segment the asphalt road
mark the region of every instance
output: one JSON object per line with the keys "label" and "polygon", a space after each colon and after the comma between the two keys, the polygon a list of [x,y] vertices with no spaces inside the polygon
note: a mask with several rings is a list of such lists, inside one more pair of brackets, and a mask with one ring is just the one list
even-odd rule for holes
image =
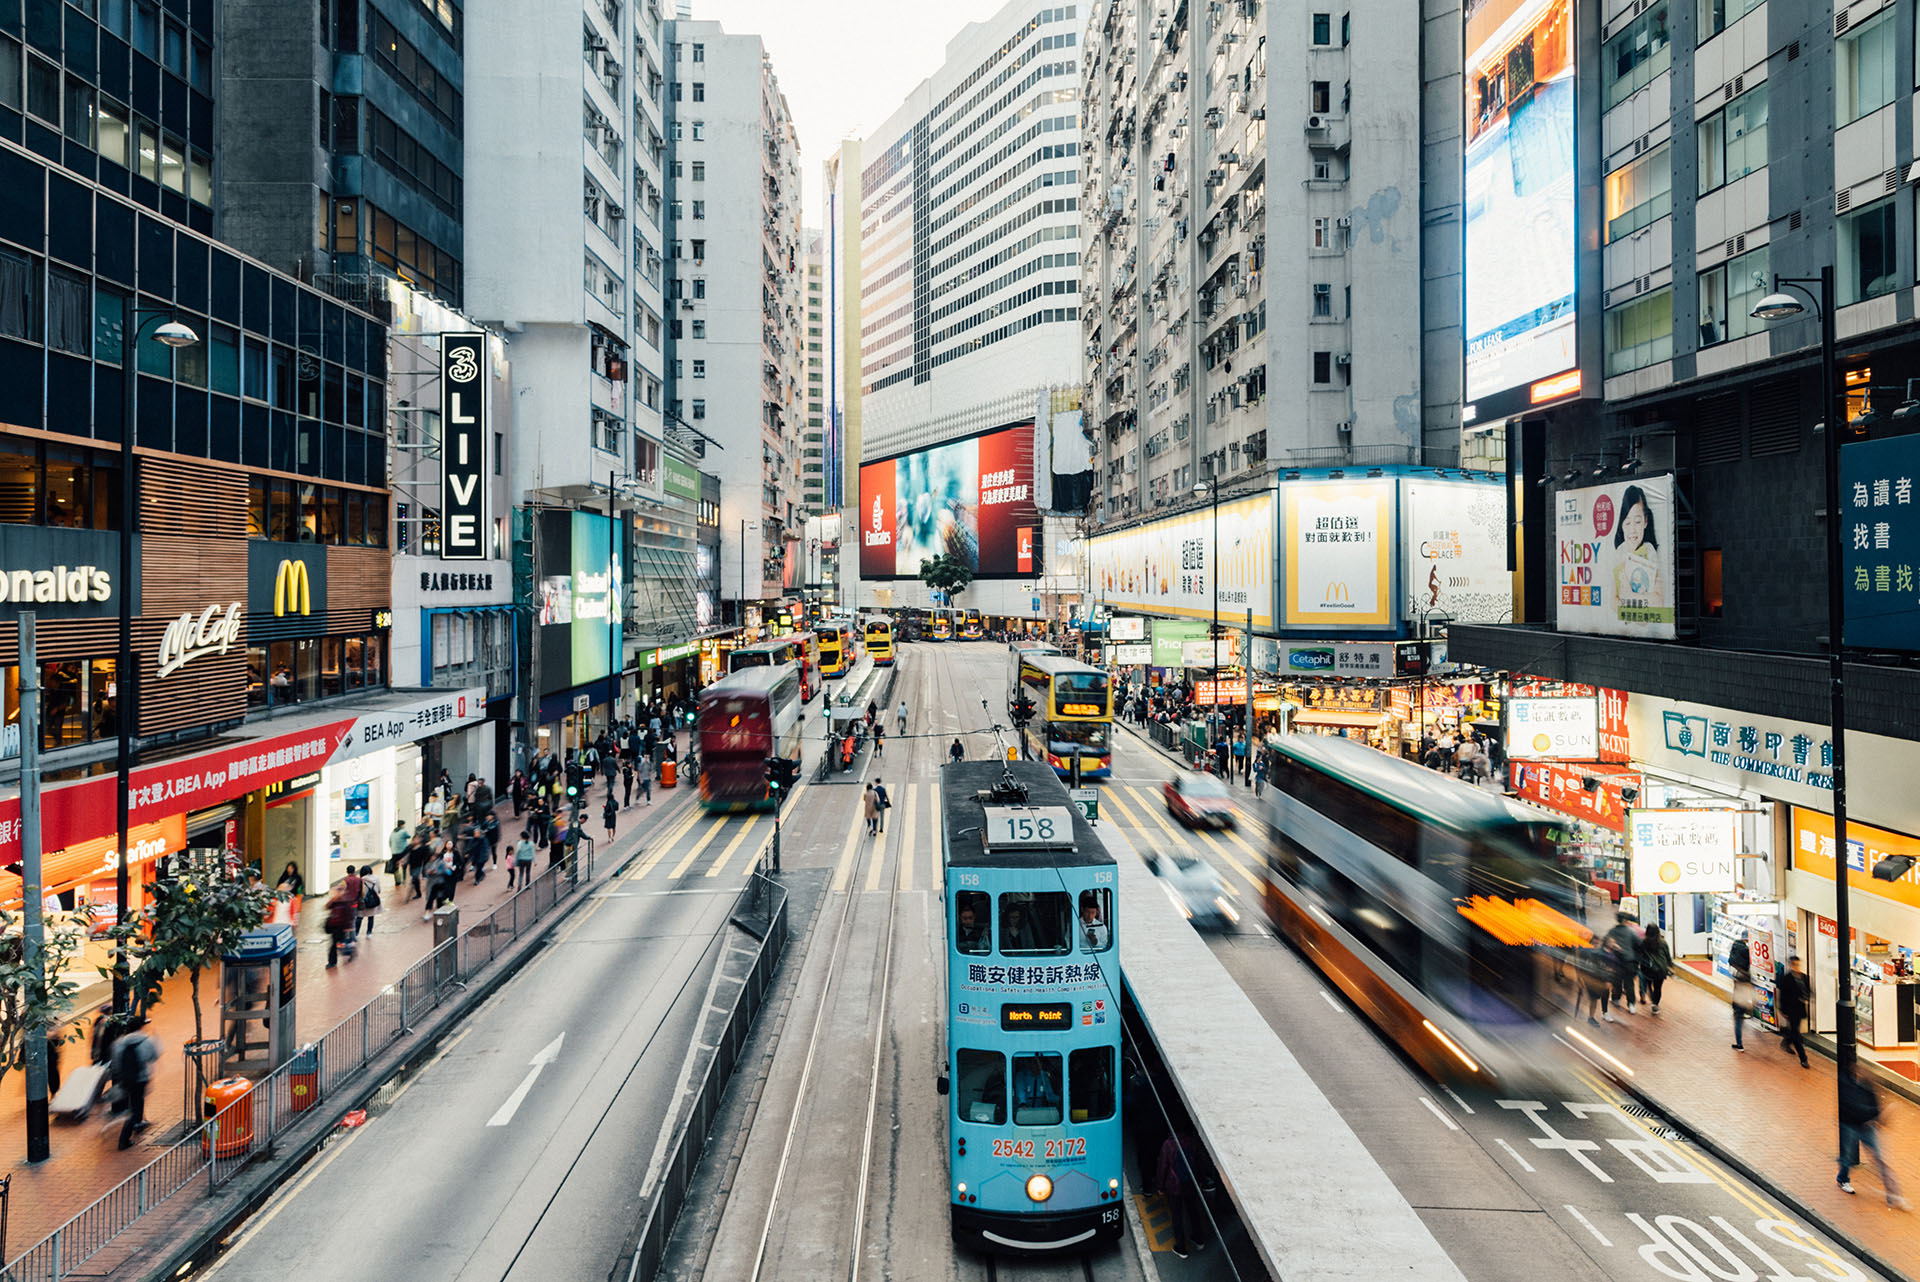
{"label": "asphalt road", "polygon": [[[1711,1282],[1865,1279],[1881,1276],[1628,1097],[1570,1051],[1558,1067],[1556,1088],[1518,1097],[1450,1090],[1432,1082],[1385,1042],[1298,953],[1270,933],[1258,903],[1261,842],[1250,822],[1233,833],[1187,833],[1169,821],[1158,789],[1178,769],[1171,760],[1122,729],[1116,733],[1115,775],[1103,795],[1103,821],[1119,824],[1141,850],[1183,843],[1213,862],[1243,912],[1235,931],[1212,940],[1215,953],[1413,1206],[1462,1271],[1478,1282],[1534,1282],[1538,1279]],[[1311,1157],[1303,1157],[1303,1178],[1311,1178]],[[1758,1107],[1752,1124],[1767,1125]]]}

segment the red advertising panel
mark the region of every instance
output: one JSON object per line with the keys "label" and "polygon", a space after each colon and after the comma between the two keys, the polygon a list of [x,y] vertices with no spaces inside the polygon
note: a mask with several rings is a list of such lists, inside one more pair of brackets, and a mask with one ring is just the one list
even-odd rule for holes
{"label": "red advertising panel", "polygon": [[1601,687],[1596,689],[1598,713],[1598,758],[1604,762],[1627,763],[1630,758],[1627,713],[1628,692]]}
{"label": "red advertising panel", "polygon": [[1025,424],[981,437],[978,442],[979,498],[978,502],[979,572],[989,574],[1033,573],[1032,532],[1038,521],[1033,494],[1034,464],[1033,427]]}
{"label": "red advertising panel", "polygon": [[895,461],[888,461],[862,465],[860,472],[860,574],[865,579],[890,578],[896,574],[895,530],[896,514]]}
{"label": "red advertising panel", "polygon": [[[1602,772],[1589,767],[1568,766],[1555,762],[1515,762],[1510,763],[1513,791],[1523,799],[1615,831],[1624,832],[1628,802],[1623,794],[1624,790],[1637,790],[1643,785],[1639,773],[1624,771]],[[1586,785],[1589,778],[1594,782],[1591,788]]]}

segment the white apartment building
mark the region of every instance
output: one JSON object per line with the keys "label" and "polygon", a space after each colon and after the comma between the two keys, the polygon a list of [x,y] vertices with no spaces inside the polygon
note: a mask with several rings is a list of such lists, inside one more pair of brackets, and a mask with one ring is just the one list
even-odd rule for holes
{"label": "white apartment building", "polygon": [[[1029,422],[1034,431],[1033,497],[1041,514],[1053,508],[1057,478],[1071,478],[1060,497],[1074,500],[1091,463],[1078,411],[1083,371],[1077,304],[1080,264],[1078,197],[1080,7],[1070,4],[1042,7],[1015,0],[986,21],[970,24],[949,42],[944,63],[852,154],[859,159],[858,329],[859,401],[849,444],[863,465]],[[1031,616],[1035,599],[1069,594],[1077,583],[1071,544],[1079,521],[1047,517],[1034,535],[1032,566],[1024,574],[986,565],[959,602],[995,616]],[[907,573],[888,578],[862,576],[857,602],[901,606],[929,605],[928,588]],[[870,499],[849,486],[844,501],[858,507]],[[852,529],[868,524],[864,505]]]}
{"label": "white apartment building", "polygon": [[[1096,514],[1106,522],[1191,503],[1196,482],[1249,483],[1287,468],[1456,462],[1459,436],[1460,78],[1457,5],[1450,20],[1414,6],[1367,7],[1327,0],[1301,8],[1251,0],[1111,0],[1092,9],[1085,31],[1081,212],[1086,245],[1082,306],[1087,415],[1097,451]],[[1436,42],[1423,57],[1423,30]]]}
{"label": "white apartment building", "polygon": [[824,286],[824,235],[818,231],[805,231],[805,280],[804,285],[805,415],[800,462],[802,506],[806,516],[818,516],[826,511],[825,409],[826,401],[826,309]]}
{"label": "white apartment building", "polygon": [[700,468],[721,481],[721,597],[744,605],[780,597],[784,581],[796,575],[805,513],[798,466],[805,427],[803,372],[804,299],[797,134],[761,37],[727,34],[717,22],[680,20],[669,24],[670,64],[669,124],[673,157],[668,175],[671,236],[669,271],[669,416],[704,438]]}

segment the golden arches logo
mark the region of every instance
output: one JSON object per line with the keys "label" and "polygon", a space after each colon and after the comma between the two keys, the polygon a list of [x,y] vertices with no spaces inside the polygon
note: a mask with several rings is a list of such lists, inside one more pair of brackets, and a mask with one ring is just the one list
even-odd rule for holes
{"label": "golden arches logo", "polygon": [[277,618],[292,613],[304,616],[311,613],[311,598],[309,574],[305,562],[289,558],[281,561],[276,572],[273,603],[273,613]]}
{"label": "golden arches logo", "polygon": [[1323,599],[1324,604],[1342,603],[1347,604],[1352,604],[1352,594],[1349,585],[1343,581],[1333,581],[1328,584]]}

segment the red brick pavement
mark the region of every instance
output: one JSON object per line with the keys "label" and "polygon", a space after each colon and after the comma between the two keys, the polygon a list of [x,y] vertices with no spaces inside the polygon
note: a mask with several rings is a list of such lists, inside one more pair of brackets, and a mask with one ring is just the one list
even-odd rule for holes
{"label": "red brick pavement", "polygon": [[[1851,1178],[1858,1193],[1850,1197],[1837,1188],[1836,1065],[1816,1052],[1805,1070],[1766,1026],[1747,1021],[1744,1053],[1732,1049],[1731,1011],[1726,997],[1678,974],[1668,981],[1658,1017],[1643,1003],[1635,1015],[1619,1011],[1616,1023],[1580,1029],[1634,1071],[1630,1086],[1676,1121],[1831,1228],[1837,1234],[1911,1276],[1920,1272],[1920,1215],[1889,1208],[1877,1171],[1870,1166],[1853,1168]],[[1883,1144],[1902,1194],[1920,1198],[1920,1105],[1882,1086]]]}
{"label": "red brick pavement", "polygon": [[[183,1116],[186,1063],[179,1049],[193,1038],[194,1021],[187,978],[181,974],[168,982],[148,1028],[163,1049],[148,1092],[147,1113],[155,1125],[127,1151],[116,1148],[121,1119],[99,1106],[85,1123],[53,1122],[51,1159],[33,1166],[25,1161],[24,1074],[11,1072],[0,1086],[0,1151],[13,1175],[5,1256],[11,1258],[40,1240],[149,1161],[178,1136]],[[326,970],[325,895],[308,896],[296,925],[298,966],[296,1040],[301,1043],[315,1041],[407,971],[432,949],[432,926],[420,912],[424,900],[408,901],[405,880],[396,888],[382,876],[383,906],[375,918],[373,937],[361,936],[356,959]],[[650,807],[638,801],[622,815],[621,831],[610,849],[604,842],[595,804],[586,831],[602,843],[597,853],[598,872],[604,874],[634,843],[685,813],[696,790],[657,791]],[[476,887],[469,879],[456,889],[464,929],[510,895],[504,865]],[[218,1035],[218,974],[202,974],[201,1007],[205,1032]],[[69,1070],[87,1062],[85,1041],[66,1045],[61,1060]],[[499,806],[503,834],[515,831],[510,802]],[[512,845],[503,835],[502,860]],[[535,868],[547,865],[544,850]]]}

